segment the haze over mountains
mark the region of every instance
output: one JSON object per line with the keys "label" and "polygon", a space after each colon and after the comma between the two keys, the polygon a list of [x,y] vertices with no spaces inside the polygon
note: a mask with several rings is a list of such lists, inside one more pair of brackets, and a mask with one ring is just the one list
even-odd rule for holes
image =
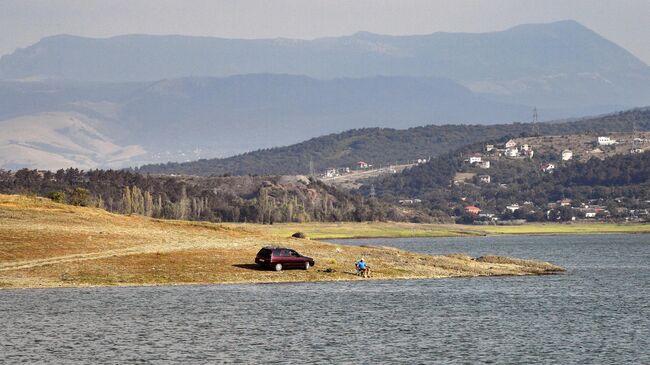
{"label": "haze over mountains", "polygon": [[650,105],[650,67],[628,52],[572,20],[548,24],[519,26],[505,31],[480,34],[442,33],[400,37],[363,33],[342,37],[311,40],[247,40],[176,36],[127,35],[100,40],[64,35],[45,38],[36,44],[0,58],[0,128],[5,128],[8,119],[29,116],[30,123],[41,123],[59,131],[61,124],[50,122],[49,113],[69,113],[77,122],[65,128],[91,128],[102,136],[95,142],[104,141],[129,151],[127,159],[96,158],[104,152],[93,148],[67,150],[44,137],[58,135],[50,131],[18,136],[3,133],[0,150],[29,151],[28,156],[49,155],[47,162],[17,153],[0,158],[1,167],[26,165],[42,168],[64,167],[52,161],[69,161],[76,152],[78,161],[94,161],[98,166],[173,161],[225,156],[256,149],[291,144],[324,134],[362,127],[405,128],[429,124],[529,121],[532,108],[538,106],[544,119],[572,117]]}

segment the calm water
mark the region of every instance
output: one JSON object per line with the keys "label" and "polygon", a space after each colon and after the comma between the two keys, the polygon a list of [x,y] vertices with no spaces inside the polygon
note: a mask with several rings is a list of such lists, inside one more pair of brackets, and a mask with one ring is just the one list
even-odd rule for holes
{"label": "calm water", "polygon": [[472,255],[499,254],[547,260],[569,268],[567,275],[509,278],[441,279],[436,280],[301,284],[28,290],[0,290],[0,362],[5,363],[288,363],[513,363],[650,364],[650,235],[609,235],[601,236],[504,237],[449,239],[366,240],[347,242],[351,244],[392,245],[419,252],[436,253],[464,252]]}

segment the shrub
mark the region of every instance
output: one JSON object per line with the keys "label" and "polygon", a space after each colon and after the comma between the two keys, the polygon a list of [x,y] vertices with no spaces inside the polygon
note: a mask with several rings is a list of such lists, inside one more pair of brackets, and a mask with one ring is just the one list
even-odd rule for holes
{"label": "shrub", "polygon": [[66,199],[66,195],[65,192],[61,191],[56,191],[49,194],[49,198],[55,202],[60,203],[65,203]]}
{"label": "shrub", "polygon": [[72,190],[69,195],[69,204],[77,206],[88,206],[90,202],[90,194],[88,190],[84,188],[77,187]]}
{"label": "shrub", "polygon": [[302,232],[297,232],[293,234],[292,237],[295,238],[304,239],[308,237]]}

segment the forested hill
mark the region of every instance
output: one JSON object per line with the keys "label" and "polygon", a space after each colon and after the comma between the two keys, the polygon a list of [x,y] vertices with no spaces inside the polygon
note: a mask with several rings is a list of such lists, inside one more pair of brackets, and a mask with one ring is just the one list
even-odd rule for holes
{"label": "forested hill", "polygon": [[[603,159],[593,158],[587,161],[572,160],[568,161],[552,160],[556,167],[551,171],[541,170],[545,157],[517,159],[500,158],[493,155],[483,155],[492,162],[490,169],[483,169],[463,161],[468,154],[481,148],[482,144],[469,145],[433,159],[428,163],[416,166],[401,173],[376,179],[372,183],[377,196],[385,200],[396,202],[400,199],[418,199],[422,202],[420,207],[427,209],[431,215],[456,216],[464,215],[462,222],[466,223],[476,218],[468,216],[463,208],[476,205],[482,212],[499,215],[505,219],[514,218],[534,221],[559,219],[557,215],[549,214],[549,209],[564,208],[574,211],[562,215],[562,219],[571,219],[572,215],[580,216],[590,209],[607,210],[606,217],[623,217],[634,218],[634,211],[643,210],[645,216],[650,206],[650,150],[642,153],[622,154]],[[567,206],[553,206],[559,200],[567,200]],[[363,193],[368,194],[370,189],[369,184],[360,188]],[[515,209],[509,212],[506,207],[514,205]],[[480,178],[489,176],[487,181]]]}
{"label": "forested hill", "polygon": [[324,221],[347,221],[400,220],[413,219],[418,213],[411,214],[377,199],[367,199],[360,195],[341,191],[317,181],[303,178],[269,176],[263,177],[192,177],[146,176],[127,171],[103,170],[82,171],[71,168],[54,172],[23,169],[13,172],[0,170],[0,194],[33,194],[50,198],[55,201],[75,205],[98,207],[115,213],[136,214],[157,218],[220,222],[254,222],[258,223]]}
{"label": "forested hill", "polygon": [[316,138],[294,145],[256,151],[222,159],[207,159],[183,163],[172,163],[143,166],[135,170],[142,173],[195,175],[204,176],[229,174],[236,175],[258,174],[263,175],[285,175],[308,174],[311,160],[317,172],[332,167],[351,167],[358,161],[362,160],[375,165],[401,163],[420,158],[434,157],[472,143],[511,136],[532,135],[536,134],[549,135],[584,133],[629,132],[635,128],[640,131],[650,131],[650,108],[643,108],[602,116],[582,119],[577,121],[533,124],[521,123],[484,126],[480,125],[460,125],[426,126],[400,130],[385,128],[357,129]]}

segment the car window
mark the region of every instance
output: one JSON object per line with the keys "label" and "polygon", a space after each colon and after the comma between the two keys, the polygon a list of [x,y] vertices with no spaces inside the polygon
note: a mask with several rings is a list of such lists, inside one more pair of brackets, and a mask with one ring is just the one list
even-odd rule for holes
{"label": "car window", "polygon": [[293,250],[291,250],[291,255],[296,257],[300,257],[301,255],[297,252]]}
{"label": "car window", "polygon": [[267,258],[270,257],[271,257],[271,253],[272,251],[268,249],[262,249],[258,252],[258,256]]}

